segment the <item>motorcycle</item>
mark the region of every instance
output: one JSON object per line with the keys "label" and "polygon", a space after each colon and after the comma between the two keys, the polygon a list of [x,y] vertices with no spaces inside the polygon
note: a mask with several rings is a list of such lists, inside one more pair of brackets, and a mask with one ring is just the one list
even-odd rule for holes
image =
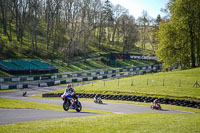
{"label": "motorcycle", "polygon": [[161,110],[162,109],[160,103],[155,104],[157,105],[153,105],[152,104],[151,109]]}
{"label": "motorcycle", "polygon": [[78,112],[80,112],[82,110],[82,106],[78,99],[79,96],[77,94],[77,100],[76,100],[73,98],[72,98],[71,94],[65,94],[67,95],[63,95],[61,96],[64,101],[63,104],[63,108],[66,112],[67,111],[70,109],[74,109]]}
{"label": "motorcycle", "polygon": [[96,98],[94,98],[94,103],[97,103],[102,104],[103,103],[100,97]]}

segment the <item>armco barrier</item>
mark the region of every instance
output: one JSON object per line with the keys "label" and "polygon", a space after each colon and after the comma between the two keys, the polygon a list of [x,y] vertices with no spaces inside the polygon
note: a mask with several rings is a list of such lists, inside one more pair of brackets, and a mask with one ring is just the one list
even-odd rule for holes
{"label": "armco barrier", "polygon": [[13,89],[19,89],[28,88],[28,84],[12,84],[8,85],[0,85],[0,90],[4,90]]}
{"label": "armco barrier", "polygon": [[42,87],[47,87],[48,86],[47,83],[39,83],[39,85],[37,86]]}
{"label": "armco barrier", "polygon": [[39,76],[31,77],[27,76],[19,77],[3,77],[5,78],[1,77],[0,79],[0,83],[9,82],[20,82],[27,81],[44,80],[48,80],[50,79],[55,80],[61,78],[70,78],[82,76],[87,77],[94,76],[98,76],[108,74],[123,72],[126,72],[138,70],[147,70],[149,69],[155,72],[156,72],[162,68],[162,65],[160,64],[153,64],[155,65],[142,66],[126,68],[124,68],[116,70],[106,70],[104,71],[100,70],[100,72],[81,73],[67,74],[59,75],[61,74],[56,75],[46,76]]}
{"label": "armco barrier", "polygon": [[[162,104],[168,104],[180,106],[196,108],[200,109],[200,102],[191,101],[185,100],[174,99],[164,98],[148,97],[137,96],[131,95],[100,95],[102,99],[111,100],[116,100],[131,101],[144,102],[148,102],[146,103],[152,102],[156,99],[158,99],[158,101]],[[64,93],[45,93],[47,94],[42,94],[42,97],[59,97]],[[78,94],[80,98],[94,98],[95,94],[91,94],[77,93],[77,96]]]}
{"label": "armco barrier", "polygon": [[[160,71],[161,67],[160,65],[153,65],[149,66],[142,66],[134,68],[127,68],[119,70],[115,70],[103,72],[104,71],[98,72],[87,73],[87,75],[93,75],[95,76],[90,76],[86,77],[69,79],[69,78],[65,80],[57,81],[56,78],[61,77],[64,75],[50,76],[33,77],[29,77],[11,78],[6,78],[2,79],[1,77],[1,81],[7,81],[5,82],[14,81],[24,81],[28,80],[29,81],[45,79],[54,78],[52,81],[44,82],[42,82],[38,83],[38,86],[41,87],[53,86],[54,85],[70,83],[75,82],[89,81],[93,80],[104,79],[114,77],[112,78],[117,77],[130,76],[147,73],[148,72],[156,72]],[[14,86],[12,85],[4,86],[6,85],[0,85],[0,88],[5,89],[14,89]],[[81,74],[75,74],[72,76],[77,76]],[[65,77],[73,77],[69,75],[66,76],[65,74]],[[104,72],[104,75],[96,75],[99,74],[103,74]],[[144,69],[149,69],[147,70],[142,70]],[[117,73],[119,72],[124,72],[122,73]],[[129,70],[133,70],[133,72],[131,71]],[[110,74],[111,72],[112,74],[112,75]],[[125,72],[128,71],[130,72]],[[155,69],[152,69],[153,68]]]}

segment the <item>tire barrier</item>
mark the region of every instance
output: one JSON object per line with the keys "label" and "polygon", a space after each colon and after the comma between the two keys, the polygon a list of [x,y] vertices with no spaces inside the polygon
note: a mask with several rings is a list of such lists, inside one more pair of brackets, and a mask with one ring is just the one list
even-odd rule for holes
{"label": "tire barrier", "polygon": [[[148,103],[152,102],[156,99],[158,99],[158,101],[162,104],[167,104],[179,106],[188,107],[196,108],[200,109],[200,102],[191,101],[185,100],[173,99],[165,98],[149,97],[138,96],[130,95],[106,95],[100,94],[101,98],[107,100],[116,100],[129,101],[144,102]],[[64,93],[45,93],[47,94],[42,94],[42,97],[59,97]],[[95,94],[91,94],[77,93],[77,96],[78,94],[80,98],[94,98]]]}

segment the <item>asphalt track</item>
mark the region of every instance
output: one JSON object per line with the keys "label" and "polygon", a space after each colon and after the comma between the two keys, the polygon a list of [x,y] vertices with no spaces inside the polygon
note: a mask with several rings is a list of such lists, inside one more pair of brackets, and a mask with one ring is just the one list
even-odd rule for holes
{"label": "asphalt track", "polygon": [[[104,115],[99,113],[83,112],[75,112],[57,111],[47,110],[27,109],[0,109],[0,125],[15,123],[20,122],[32,121],[48,119],[52,119],[70,117],[81,117],[95,115]],[[87,101],[81,101],[82,105],[83,108],[99,110],[122,114],[123,113],[142,113],[149,112],[170,113],[191,113],[189,112],[180,111],[174,110],[170,110],[164,109],[160,111],[158,110],[151,110],[150,107],[138,105],[129,104],[115,103],[111,103],[97,104],[93,102]],[[46,93],[50,91],[53,91],[58,89],[65,88],[65,86],[54,86],[50,87],[32,87],[28,89],[11,91],[1,91],[0,94],[0,98],[18,99],[19,100],[29,101],[43,103],[53,104],[62,106],[62,100],[54,99],[43,99],[31,98],[23,97],[22,95],[24,91],[27,91],[27,96],[29,96],[37,94]]]}

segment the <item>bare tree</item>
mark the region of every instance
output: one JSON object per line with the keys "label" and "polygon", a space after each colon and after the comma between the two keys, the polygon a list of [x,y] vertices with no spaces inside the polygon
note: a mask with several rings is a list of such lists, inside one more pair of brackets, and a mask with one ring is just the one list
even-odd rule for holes
{"label": "bare tree", "polygon": [[9,6],[10,2],[9,0],[0,0],[1,15],[1,21],[3,28],[3,34],[8,37],[8,38],[11,42],[11,39],[7,31],[7,24],[8,18],[9,12],[8,14],[9,10]]}
{"label": "bare tree", "polygon": [[129,53],[131,47],[135,45],[135,43],[138,39],[138,32],[134,17],[133,16],[129,16],[126,14],[124,14],[120,16],[120,22],[121,32],[123,40],[123,53]]}
{"label": "bare tree", "polygon": [[45,26],[47,26],[46,29],[46,46],[47,50],[49,49],[50,45],[50,43],[53,33],[54,26],[56,14],[55,11],[56,13],[56,1],[52,0],[46,0],[45,11],[45,17],[47,25]]}
{"label": "bare tree", "polygon": [[113,31],[112,38],[112,44],[114,45],[115,38],[117,29],[119,25],[119,17],[123,14],[127,14],[128,12],[129,11],[120,5],[116,5],[114,8],[113,13],[114,14],[113,17],[113,29],[112,33]]}
{"label": "bare tree", "polygon": [[19,0],[18,3],[18,7],[17,5],[18,9],[18,13],[16,13],[18,20],[18,24],[19,22],[18,27],[19,25],[18,30],[18,35],[17,37],[21,44],[23,44],[23,39],[25,27],[27,23],[29,15],[28,10],[29,10],[28,7],[30,1],[26,0]]}
{"label": "bare tree", "polygon": [[38,45],[37,47],[38,38],[37,40],[38,33],[39,27],[38,29],[39,22],[41,18],[42,17],[40,17],[42,13],[41,9],[42,7],[42,0],[36,0],[38,1],[32,0],[30,0],[29,7],[30,19],[29,17],[30,31],[32,43],[32,47],[33,53],[37,53]]}
{"label": "bare tree", "polygon": [[149,22],[149,17],[147,11],[143,10],[142,15],[142,16],[138,18],[138,21],[140,29],[140,40],[142,44],[142,49],[145,50],[146,48],[146,44],[148,41],[148,34],[147,36],[149,25],[150,27]]}

